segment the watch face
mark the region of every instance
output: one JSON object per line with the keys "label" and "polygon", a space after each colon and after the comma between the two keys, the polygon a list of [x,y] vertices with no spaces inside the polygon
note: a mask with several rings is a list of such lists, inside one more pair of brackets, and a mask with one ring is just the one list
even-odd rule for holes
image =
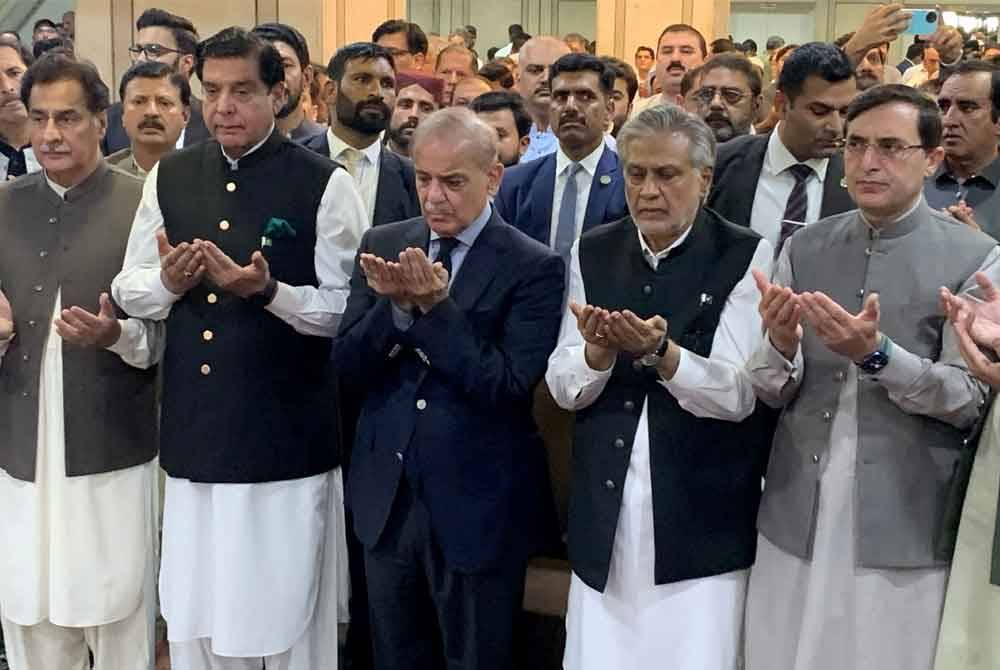
{"label": "watch face", "polygon": [[870,375],[881,370],[887,365],[889,360],[887,354],[881,351],[876,351],[869,355],[863,362],[861,366],[862,370]]}

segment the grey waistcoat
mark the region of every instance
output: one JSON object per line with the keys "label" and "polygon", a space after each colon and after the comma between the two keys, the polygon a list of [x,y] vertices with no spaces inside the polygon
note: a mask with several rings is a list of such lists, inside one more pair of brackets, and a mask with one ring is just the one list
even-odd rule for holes
{"label": "grey waistcoat", "polygon": [[[964,367],[956,351],[942,352],[942,328],[947,327],[939,305],[938,290],[943,285],[956,293],[973,274],[996,244],[993,240],[936,212],[922,202],[914,212],[879,234],[872,231],[855,211],[830,217],[806,228],[791,238],[789,251],[795,292],[822,291],[853,314],[859,312],[868,293],[877,292],[880,299],[880,329],[898,346],[924,359]],[[857,405],[858,437],[856,464],[854,521],[857,565],[872,568],[912,568],[944,565],[950,560],[958,523],[949,513],[963,496],[968,477],[962,466],[971,444],[968,433],[938,419],[905,413],[877,381],[859,372]],[[823,465],[830,442],[832,422],[851,361],[828,350],[808,325],[802,343],[804,369],[800,389],[784,408],[775,435],[758,522],[759,531],[776,545],[798,557],[811,560]]]}

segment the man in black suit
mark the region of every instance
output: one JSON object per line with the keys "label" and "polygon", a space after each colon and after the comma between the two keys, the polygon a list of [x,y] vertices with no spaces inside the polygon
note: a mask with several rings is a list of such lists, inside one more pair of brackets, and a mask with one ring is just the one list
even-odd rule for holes
{"label": "man in black suit", "polygon": [[330,61],[328,68],[329,79],[323,92],[330,111],[330,128],[305,142],[307,147],[344,165],[354,178],[373,225],[380,225],[420,216],[412,161],[385,149],[379,136],[388,126],[396,96],[396,81],[393,57],[387,49],[373,43],[359,42],[342,47]]}
{"label": "man in black suit", "polygon": [[363,238],[351,282],[351,292],[335,346],[338,370],[365,395],[348,480],[348,498],[357,533],[364,545],[376,667],[385,670],[511,670],[514,620],[522,605],[526,561],[543,541],[540,512],[546,474],[543,447],[531,414],[531,399],[557,338],[566,272],[559,256],[503,221],[489,202],[502,176],[493,131],[466,108],[450,108],[432,115],[417,128],[413,145],[423,217],[370,229]]}
{"label": "man in black suit", "polygon": [[786,60],[779,79],[776,102],[781,111],[781,121],[771,134],[739,137],[720,145],[717,156],[714,185],[707,202],[709,207],[731,222],[750,227],[770,242],[778,253],[786,238],[802,226],[855,207],[845,187],[843,157],[839,150],[842,143],[844,112],[857,93],[854,67],[842,50],[830,44],[810,43],[798,48]]}
{"label": "man in black suit", "polygon": [[[132,61],[151,60],[167,63],[177,72],[190,79],[194,68],[196,51],[199,39],[193,23],[187,18],[175,15],[161,9],[152,8],[143,12],[136,22],[136,40],[129,50]],[[112,105],[107,111],[108,125],[105,136],[101,143],[102,153],[108,155],[129,147],[131,143],[122,123],[123,105],[119,102]],[[208,138],[209,134],[203,119],[201,101],[192,96],[190,119],[178,142],[178,148],[190,146]]]}

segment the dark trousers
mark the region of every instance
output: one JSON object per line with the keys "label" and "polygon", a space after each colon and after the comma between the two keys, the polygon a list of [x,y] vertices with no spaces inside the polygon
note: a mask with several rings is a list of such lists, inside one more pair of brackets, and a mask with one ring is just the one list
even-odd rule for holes
{"label": "dark trousers", "polygon": [[376,669],[384,670],[509,670],[513,667],[514,625],[522,605],[526,564],[520,557],[492,572],[471,574],[459,573],[448,568],[432,535],[427,510],[404,480],[401,484],[386,528],[377,546],[364,552]]}

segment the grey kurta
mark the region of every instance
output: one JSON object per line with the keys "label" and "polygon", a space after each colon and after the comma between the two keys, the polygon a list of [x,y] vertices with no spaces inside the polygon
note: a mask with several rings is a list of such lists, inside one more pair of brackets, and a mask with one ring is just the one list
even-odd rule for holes
{"label": "grey kurta", "polygon": [[[751,572],[746,613],[746,666],[748,670],[926,670],[932,666],[948,571],[947,567],[876,569],[857,566],[856,464],[858,443],[858,375],[853,365],[847,371],[832,420],[829,448],[820,461],[819,497],[811,561],[792,555],[760,535],[756,563]],[[915,376],[894,374],[882,382],[902,411],[935,416],[943,405],[961,404],[969,388],[959,384],[932,386],[918,370]],[[790,364],[766,342],[749,363],[760,396],[775,399],[788,393],[788,384],[799,385],[804,369],[801,350]],[[775,282],[794,286],[787,245],[776,267]],[[981,267],[996,274],[999,251],[994,247]],[[893,350],[897,361],[914,356],[897,348]],[[965,289],[975,284],[971,278]]]}

